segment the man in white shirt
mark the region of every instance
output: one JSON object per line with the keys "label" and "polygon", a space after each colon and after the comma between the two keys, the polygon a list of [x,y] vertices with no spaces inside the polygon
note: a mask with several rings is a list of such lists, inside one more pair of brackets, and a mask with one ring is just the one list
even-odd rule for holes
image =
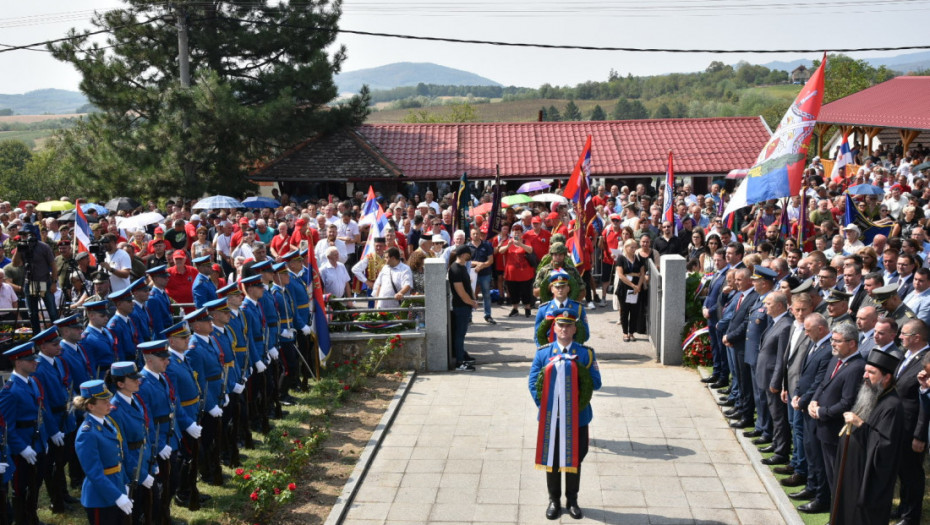
{"label": "man in white shirt", "polygon": [[351,293],[350,285],[351,279],[344,264],[339,261],[339,251],[334,247],[330,247],[325,250],[325,258],[319,267],[320,274],[324,288],[324,292],[332,295],[337,298],[348,297]]}
{"label": "man in white shirt", "polygon": [[104,262],[100,265],[109,272],[110,285],[113,292],[122,290],[129,286],[130,282],[130,271],[132,266],[132,262],[129,254],[125,251],[117,248],[116,237],[112,234],[106,234],[101,239],[100,243],[107,253]]}
{"label": "man in white shirt", "polygon": [[355,262],[356,245],[360,239],[360,234],[357,222],[352,219],[352,212],[346,211],[337,223],[337,238],[345,244],[346,251],[349,257],[346,264],[350,266]]}
{"label": "man in white shirt", "polygon": [[393,247],[386,250],[386,263],[375,280],[372,296],[382,298],[393,298],[379,301],[374,308],[397,308],[404,296],[412,290],[413,282],[412,272],[408,266],[401,262],[399,249]]}
{"label": "man in white shirt", "polygon": [[344,242],[337,238],[338,226],[334,223],[329,223],[326,228],[326,236],[318,241],[315,247],[314,251],[317,261],[324,260],[326,250],[331,247],[335,247],[338,251],[339,255],[339,262],[345,263],[347,259],[347,250]]}
{"label": "man in white shirt", "polygon": [[861,231],[857,225],[854,224],[850,224],[844,227],[846,238],[844,245],[843,251],[849,254],[854,254],[865,247],[860,239]]}

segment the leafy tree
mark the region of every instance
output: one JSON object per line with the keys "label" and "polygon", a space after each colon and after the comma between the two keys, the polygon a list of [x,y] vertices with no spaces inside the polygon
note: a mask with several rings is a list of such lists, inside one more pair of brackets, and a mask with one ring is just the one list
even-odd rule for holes
{"label": "leafy tree", "polygon": [[27,164],[32,157],[32,153],[26,144],[17,140],[4,140],[0,142],[0,186],[4,189],[9,188],[10,180],[21,174]]}
{"label": "leafy tree", "polygon": [[603,121],[607,118],[606,114],[600,105],[595,105],[591,113],[589,120],[594,121]]}
{"label": "leafy tree", "polygon": [[[345,104],[331,105],[338,93],[332,75],[339,72],[347,51],[339,46],[329,55],[326,49],[334,43],[341,10],[339,2],[296,0],[269,6],[246,0],[213,3],[185,0],[169,4],[127,0],[128,8],[97,13],[91,21],[96,28],[108,31],[106,46],[92,40],[88,33],[71,30],[67,41],[49,46],[55,58],[71,63],[82,75],[81,90],[99,110],[64,136],[61,144],[79,173],[87,176],[88,189],[105,195],[124,194],[143,196],[178,195],[194,196],[207,192],[239,193],[249,185],[245,176],[256,163],[275,156],[303,139],[361,122],[367,114],[367,87]],[[190,87],[180,86],[177,18],[186,21],[190,50]]]}
{"label": "leafy tree", "polygon": [[478,120],[474,107],[467,103],[455,103],[448,105],[449,110],[441,113],[437,112],[431,112],[425,109],[417,111],[410,111],[404,118],[404,123],[452,123],[475,122]]}
{"label": "leafy tree", "polygon": [[648,111],[641,101],[637,100],[630,101],[629,119],[645,119],[649,118]]}
{"label": "leafy tree", "polygon": [[[841,54],[828,56],[825,78],[824,96],[823,103],[825,104],[852,94],[893,78],[894,73],[883,66],[875,69],[863,60],[858,60]],[[811,69],[816,70],[820,65],[820,60],[815,60]]]}
{"label": "leafy tree", "polygon": [[557,122],[562,120],[561,114],[558,110],[554,105],[550,105],[547,111],[548,121]]}
{"label": "leafy tree", "polygon": [[0,116],[10,116],[14,113],[12,109],[8,108],[3,108],[1,109],[0,110]]}
{"label": "leafy tree", "polygon": [[611,117],[612,120],[624,120],[629,119],[630,111],[630,105],[629,101],[625,98],[620,98],[615,105],[612,112]]}
{"label": "leafy tree", "polygon": [[664,102],[657,107],[657,108],[652,118],[661,119],[667,119],[672,117],[671,112],[668,106]]}
{"label": "leafy tree", "polygon": [[580,110],[573,100],[569,100],[566,105],[563,120],[568,121],[577,121],[582,120],[582,115]]}

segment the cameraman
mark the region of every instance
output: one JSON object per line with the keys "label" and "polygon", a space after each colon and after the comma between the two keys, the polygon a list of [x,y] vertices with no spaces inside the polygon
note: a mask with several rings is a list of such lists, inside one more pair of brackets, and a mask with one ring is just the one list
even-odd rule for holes
{"label": "cameraman", "polygon": [[116,236],[111,233],[108,233],[101,237],[100,244],[101,248],[106,252],[105,260],[100,263],[100,268],[106,270],[109,274],[111,292],[116,292],[124,289],[129,286],[132,263],[130,256],[126,251],[119,249],[116,240]]}
{"label": "cameraman", "polygon": [[43,299],[50,323],[57,319],[57,309],[54,295],[57,285],[55,278],[57,274],[53,252],[47,244],[39,240],[39,230],[34,224],[26,224],[17,242],[11,266],[16,267],[25,266],[25,280],[26,288],[23,293],[28,307],[33,334],[38,334],[41,330],[38,300]]}

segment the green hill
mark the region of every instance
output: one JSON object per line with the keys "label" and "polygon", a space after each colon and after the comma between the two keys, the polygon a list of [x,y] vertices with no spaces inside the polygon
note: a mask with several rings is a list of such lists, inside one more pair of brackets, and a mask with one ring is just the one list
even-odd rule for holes
{"label": "green hill", "polygon": [[69,114],[78,112],[78,108],[88,103],[86,97],[80,92],[55,89],[43,89],[21,94],[0,94],[0,109],[11,109],[17,115]]}
{"label": "green hill", "polygon": [[334,79],[341,93],[356,93],[365,83],[373,90],[385,90],[405,86],[415,86],[420,83],[453,86],[501,86],[497,82],[466,71],[431,63],[400,62],[377,67],[358,70],[339,74]]}

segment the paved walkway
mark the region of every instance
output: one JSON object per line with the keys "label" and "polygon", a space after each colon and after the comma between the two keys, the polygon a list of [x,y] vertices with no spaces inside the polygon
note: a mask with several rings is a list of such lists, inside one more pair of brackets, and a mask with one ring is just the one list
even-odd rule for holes
{"label": "paved walkway", "polygon": [[[519,317],[495,326],[476,325],[467,350],[478,359],[478,372],[420,375],[414,382],[347,515],[346,524],[455,523],[544,523],[547,498],[544,473],[535,470],[536,410],[528,392],[531,320]],[[592,399],[595,416],[591,428],[590,451],[584,463],[579,501],[586,515],[583,522],[637,524],[679,523],[764,525],[784,523],[740,445],[692,370],[656,366],[651,348],[647,343],[620,344],[618,327],[611,324],[617,314],[600,309],[591,313],[592,342],[599,355],[604,387]],[[562,523],[579,523],[563,514]]]}

